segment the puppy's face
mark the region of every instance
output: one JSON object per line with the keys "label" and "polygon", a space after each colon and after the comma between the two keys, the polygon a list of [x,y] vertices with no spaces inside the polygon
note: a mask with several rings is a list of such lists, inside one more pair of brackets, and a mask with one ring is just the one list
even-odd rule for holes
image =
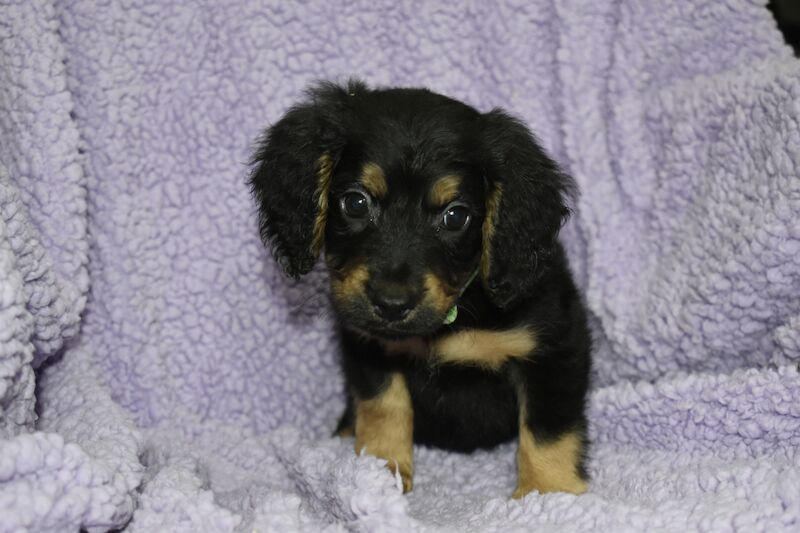
{"label": "puppy's face", "polygon": [[[439,122],[428,117],[421,136],[367,133],[356,148],[345,149],[331,179],[325,235],[325,259],[331,274],[333,300],[340,318],[346,325],[374,335],[392,337],[429,334],[439,328],[462,290],[478,267],[482,250],[482,231],[486,206],[486,187],[479,164],[467,150],[472,132],[453,132],[446,120]],[[378,120],[377,127],[396,132],[399,124],[392,128]]]}
{"label": "puppy's face", "polygon": [[423,89],[371,90],[359,82],[351,82],[346,88],[325,83],[309,91],[309,101],[295,107],[269,129],[254,160],[251,182],[259,207],[262,237],[273,244],[273,253],[291,276],[308,272],[322,251],[331,274],[333,301],[343,325],[372,335],[391,338],[430,334],[439,328],[463,289],[478,272],[486,294],[498,307],[506,308],[528,294],[547,266],[559,228],[567,213],[563,197],[569,183],[523,125],[500,110],[482,114],[470,106]]}

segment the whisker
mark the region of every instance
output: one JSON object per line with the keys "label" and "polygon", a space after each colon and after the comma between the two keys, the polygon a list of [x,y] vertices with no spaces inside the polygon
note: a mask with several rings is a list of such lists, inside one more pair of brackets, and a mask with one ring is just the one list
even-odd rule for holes
{"label": "whisker", "polygon": [[459,303],[458,306],[461,310],[462,309],[470,315],[473,320],[478,321],[477,312],[475,309],[471,309],[469,305],[465,303]]}

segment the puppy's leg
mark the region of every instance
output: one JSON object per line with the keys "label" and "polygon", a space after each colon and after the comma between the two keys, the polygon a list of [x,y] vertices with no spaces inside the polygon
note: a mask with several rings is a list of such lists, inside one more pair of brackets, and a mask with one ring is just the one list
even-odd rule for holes
{"label": "puppy's leg", "polygon": [[375,396],[367,399],[355,399],[355,449],[357,454],[364,450],[370,454],[388,461],[387,467],[393,472],[400,472],[405,493],[412,489],[413,465],[413,413],[411,401],[404,377],[399,373],[393,373],[388,376],[384,385]]}
{"label": "puppy's leg", "polygon": [[519,366],[522,376],[519,385],[519,441],[517,454],[518,482],[512,497],[520,498],[532,491],[547,492],[564,492],[580,494],[586,491],[588,480],[584,465],[587,447],[584,402],[587,383],[582,371],[574,372],[582,365],[573,361],[564,366],[558,359],[560,354],[535,354],[532,361],[524,361]]}
{"label": "puppy's leg", "polygon": [[[537,439],[530,427],[521,421],[517,455],[518,475],[517,486],[513,494],[513,498],[522,498],[531,491],[548,492],[564,492],[580,494],[587,490],[587,481],[580,467],[584,444],[582,435],[575,430],[551,439]],[[522,412],[521,419],[526,415]]]}

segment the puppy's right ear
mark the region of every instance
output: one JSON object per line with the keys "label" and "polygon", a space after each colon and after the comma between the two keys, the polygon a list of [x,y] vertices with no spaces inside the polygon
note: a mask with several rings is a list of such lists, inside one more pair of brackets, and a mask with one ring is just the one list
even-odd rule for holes
{"label": "puppy's right ear", "polygon": [[352,81],[345,87],[329,83],[320,84],[308,90],[308,100],[291,108],[283,118],[267,130],[251,163],[253,169],[250,178],[251,189],[258,204],[261,238],[266,243],[270,242],[274,256],[288,274],[297,277],[311,270],[324,243],[329,188],[333,172],[345,143],[353,97],[368,90],[362,82]]}

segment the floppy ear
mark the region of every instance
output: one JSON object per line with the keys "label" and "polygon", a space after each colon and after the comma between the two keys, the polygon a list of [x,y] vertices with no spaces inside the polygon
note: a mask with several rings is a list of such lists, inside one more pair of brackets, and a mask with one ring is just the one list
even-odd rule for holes
{"label": "floppy ear", "polygon": [[329,188],[333,171],[346,141],[351,96],[368,90],[363,83],[352,81],[344,88],[327,82],[307,90],[308,100],[291,108],[283,118],[267,130],[251,163],[254,167],[249,182],[258,204],[261,236],[265,243],[271,242],[274,256],[288,274],[297,277],[311,270],[324,243]]}
{"label": "floppy ear", "polygon": [[555,162],[546,155],[526,126],[501,110],[496,109],[482,116],[482,138],[487,163],[485,168],[488,185],[486,212],[483,229],[482,273],[485,286],[493,302],[504,309],[519,298],[526,296],[546,272],[553,256],[558,252],[557,234],[569,214],[565,196],[573,187],[571,178],[561,172]]}

